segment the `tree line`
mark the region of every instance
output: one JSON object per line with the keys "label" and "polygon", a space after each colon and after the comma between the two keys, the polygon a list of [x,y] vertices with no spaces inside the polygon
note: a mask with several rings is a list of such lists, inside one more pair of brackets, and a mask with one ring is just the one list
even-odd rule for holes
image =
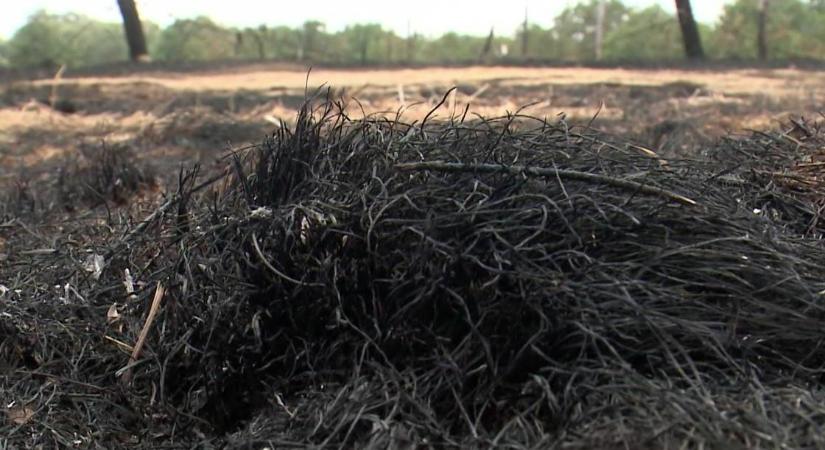
{"label": "tree line", "polygon": [[130,50],[123,36],[139,28],[145,47],[132,50],[133,59],[144,58],[147,53],[153,60],[178,62],[223,60],[282,61],[350,65],[475,63],[531,61],[577,62],[602,61],[664,61],[681,59],[685,56],[725,59],[825,59],[825,0],[737,0],[725,6],[722,16],[714,26],[686,20],[683,9],[690,1],[677,0],[678,18],[658,6],[632,9],[618,0],[588,0],[567,8],[554,18],[527,17],[518,30],[491,30],[487,36],[475,36],[451,32],[434,38],[414,33],[404,37],[378,24],[355,24],[338,31],[329,31],[322,22],[309,21],[298,27],[262,25],[258,27],[236,28],[223,26],[206,17],[178,20],[166,27],[139,20],[132,0],[118,0],[125,23],[106,23],[76,14],[57,15],[39,11],[7,41],[0,40],[0,65],[19,68],[52,67],[64,64],[74,67],[98,65],[129,60]]}

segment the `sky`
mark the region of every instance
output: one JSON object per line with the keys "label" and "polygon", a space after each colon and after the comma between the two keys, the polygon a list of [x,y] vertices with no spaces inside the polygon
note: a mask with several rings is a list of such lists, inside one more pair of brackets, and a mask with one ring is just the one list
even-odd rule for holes
{"label": "sky", "polygon": [[[493,26],[498,34],[512,34],[523,21],[526,7],[531,21],[544,26],[550,25],[554,17],[566,7],[580,0],[512,0],[505,2],[498,0],[417,0],[411,2],[395,2],[384,0],[312,0],[296,1],[258,0],[136,0],[142,18],[164,26],[180,18],[189,18],[205,15],[223,25],[240,27],[265,25],[272,26],[285,25],[295,27],[309,20],[318,20],[326,24],[328,31],[337,31],[352,23],[379,23],[405,37],[408,30],[430,36],[437,36],[449,31],[485,36]],[[30,15],[39,10],[55,13],[75,12],[100,20],[117,22],[121,20],[116,0],[4,0],[0,10],[0,37],[8,39],[25,23]],[[694,14],[700,22],[713,23],[720,14],[726,0],[692,0]],[[659,4],[669,11],[675,11],[673,0],[624,0],[626,5],[639,8]]]}

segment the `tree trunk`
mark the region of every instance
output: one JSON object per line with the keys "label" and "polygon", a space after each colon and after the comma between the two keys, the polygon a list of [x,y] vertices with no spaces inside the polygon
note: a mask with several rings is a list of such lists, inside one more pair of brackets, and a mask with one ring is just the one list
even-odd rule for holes
{"label": "tree trunk", "polygon": [[118,0],[118,5],[123,19],[125,35],[129,49],[131,60],[137,62],[147,61],[149,57],[142,25],[134,0]]}
{"label": "tree trunk", "polygon": [[494,29],[492,28],[485,42],[481,52],[478,59],[478,63],[483,63],[487,61],[490,54],[491,54],[494,37]]}
{"label": "tree trunk", "polygon": [[681,28],[686,56],[690,59],[704,59],[704,52],[702,47],[697,25],[693,16],[690,0],[675,0],[680,27]]}
{"label": "tree trunk", "polygon": [[234,56],[236,58],[240,57],[243,50],[244,44],[243,32],[239,31],[235,35]]}
{"label": "tree trunk", "polygon": [[766,61],[768,54],[766,36],[766,31],[768,8],[769,0],[759,0],[758,12],[757,43],[758,55],[759,61]]}
{"label": "tree trunk", "polygon": [[250,30],[251,35],[255,42],[257,50],[258,59],[262,61],[266,59],[266,48],[264,42],[264,38],[267,33],[266,26],[262,26],[256,30]]}

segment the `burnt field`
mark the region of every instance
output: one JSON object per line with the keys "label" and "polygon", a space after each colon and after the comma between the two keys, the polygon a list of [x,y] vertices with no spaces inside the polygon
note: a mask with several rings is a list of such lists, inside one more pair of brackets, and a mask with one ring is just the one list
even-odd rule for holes
{"label": "burnt field", "polygon": [[258,68],[240,71],[6,82],[0,97],[0,189],[0,444],[5,448],[271,448],[311,446],[345,448],[821,448],[825,405],[823,202],[823,145],[818,110],[822,96],[820,74],[789,69],[727,72],[484,68],[370,71],[291,71]]}

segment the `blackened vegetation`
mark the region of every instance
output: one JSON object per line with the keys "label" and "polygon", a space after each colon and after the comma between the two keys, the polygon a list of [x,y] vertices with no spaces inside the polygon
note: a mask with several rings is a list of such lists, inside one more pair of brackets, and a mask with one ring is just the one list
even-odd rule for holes
{"label": "blackened vegetation", "polygon": [[[33,167],[22,167],[14,174],[0,180],[0,221],[28,223],[35,227],[43,225],[53,225],[61,220],[89,219],[95,209],[103,210],[143,203],[157,191],[159,176],[154,164],[137,154],[129,144],[110,144],[103,142],[95,145],[84,144],[79,152],[44,161]],[[49,236],[40,236],[29,228],[26,234],[37,236],[43,240],[48,240]],[[60,213],[74,214],[61,218]],[[107,219],[112,220],[110,210]]]}
{"label": "blackened vegetation", "polygon": [[142,189],[146,189],[156,186],[155,174],[150,165],[138,163],[136,157],[128,146],[102,143],[100,145],[86,148],[76,157],[66,162],[58,170],[57,183],[58,201],[67,208],[73,208],[79,205],[95,207],[107,203],[122,205],[130,201],[133,195]]}
{"label": "blackened vegetation", "polygon": [[[800,124],[789,134],[757,134],[747,139],[722,141],[701,160],[664,160],[591,131],[524,117],[411,124],[383,119],[352,120],[330,103],[302,110],[294,127],[283,126],[260,146],[235,155],[226,181],[214,190],[185,175],[153,221],[140,223],[140,233],[114,233],[107,239],[84,238],[100,253],[117,248],[98,281],[79,268],[88,249],[70,247],[47,256],[16,251],[14,266],[0,266],[0,280],[10,289],[3,294],[0,351],[3,403],[9,413],[0,433],[13,446],[73,444],[248,448],[296,446],[427,448],[431,446],[615,448],[814,448],[822,445],[825,310],[822,305],[825,265],[820,218],[822,192],[811,156],[822,142],[811,125]],[[130,357],[119,343],[135,344],[157,281],[169,287],[145,350],[126,385],[116,375]],[[135,300],[123,288],[123,270],[128,268],[138,284]],[[115,302],[121,318],[107,326],[106,311]],[[168,208],[181,198],[186,206]]]}

